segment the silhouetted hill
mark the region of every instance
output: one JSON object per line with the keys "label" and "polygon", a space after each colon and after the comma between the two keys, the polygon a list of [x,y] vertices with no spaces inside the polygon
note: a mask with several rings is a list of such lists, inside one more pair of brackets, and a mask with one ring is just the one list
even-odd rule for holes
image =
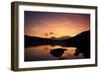
{"label": "silhouetted hill", "polygon": [[[54,37],[50,38],[44,38],[40,37],[32,36],[25,35],[25,47],[26,45],[29,46],[40,45],[45,44],[43,45],[49,44],[49,45],[53,44],[56,45],[69,46],[78,46],[80,44],[85,43],[89,44],[90,42],[90,31],[87,31],[83,32],[73,37],[67,38],[62,38],[64,37],[59,38],[59,41],[58,39]],[[61,39],[62,39],[62,40],[61,41]]]}
{"label": "silhouetted hill", "polygon": [[41,45],[47,45],[52,44],[50,45],[55,45],[55,43],[56,41],[48,38],[44,38],[32,36],[25,35],[24,38],[25,36],[24,40],[25,38],[25,47],[28,47]]}
{"label": "silhouetted hill", "polygon": [[[67,46],[69,45],[76,46],[78,45],[76,44],[79,43],[79,44],[86,43],[88,44],[90,41],[90,31],[86,31],[84,32],[83,32],[73,37],[62,41],[63,43],[64,41]],[[76,42],[77,42],[77,43],[76,43]]]}
{"label": "silhouetted hill", "polygon": [[64,46],[71,47],[69,46],[73,47],[77,47],[76,51],[78,51],[74,54],[77,55],[80,53],[84,53],[84,55],[86,58],[90,58],[90,31],[86,31],[84,32],[83,32],[69,39],[65,40],[62,41],[63,45]]}

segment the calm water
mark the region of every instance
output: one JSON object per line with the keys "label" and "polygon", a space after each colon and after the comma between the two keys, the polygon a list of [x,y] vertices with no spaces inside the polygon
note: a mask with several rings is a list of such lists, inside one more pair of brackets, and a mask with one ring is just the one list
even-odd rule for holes
{"label": "calm water", "polygon": [[50,54],[50,51],[53,49],[60,48],[67,49],[61,57],[63,58],[61,59],[77,59],[84,58],[82,53],[81,53],[77,56],[74,55],[74,53],[75,53],[77,48],[73,47],[67,47],[57,46],[43,45],[41,46],[31,47],[25,48],[25,54],[24,52],[25,57],[25,61],[36,61],[49,60],[57,60],[59,59]]}

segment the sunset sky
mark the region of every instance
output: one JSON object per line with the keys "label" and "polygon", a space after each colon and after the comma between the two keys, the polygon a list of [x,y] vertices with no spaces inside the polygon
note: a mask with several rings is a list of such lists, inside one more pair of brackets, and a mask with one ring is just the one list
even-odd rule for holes
{"label": "sunset sky", "polygon": [[25,22],[24,20],[25,25],[24,28],[25,26],[24,32],[25,30],[25,35],[33,36],[44,37],[44,38],[55,37],[70,36],[74,36],[84,31],[90,30],[90,15],[88,14],[83,14],[67,13],[63,13],[47,12],[39,12],[29,11],[25,11],[24,14],[25,17],[24,18]]}

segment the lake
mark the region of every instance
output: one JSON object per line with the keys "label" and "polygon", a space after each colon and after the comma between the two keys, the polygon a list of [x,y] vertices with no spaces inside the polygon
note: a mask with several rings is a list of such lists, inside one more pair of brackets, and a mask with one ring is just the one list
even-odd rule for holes
{"label": "lake", "polygon": [[[80,59],[84,58],[83,53],[81,53],[77,56],[74,55],[76,51],[77,48],[75,47],[63,47],[59,45],[54,46],[48,45],[43,45],[39,46],[36,46],[25,48],[24,53],[24,61],[40,61],[53,60],[58,60],[71,59]],[[61,48],[66,49],[68,50],[64,51],[63,56],[62,54],[61,58],[54,57],[54,56],[50,54],[50,51],[54,49],[56,49],[57,48]]]}

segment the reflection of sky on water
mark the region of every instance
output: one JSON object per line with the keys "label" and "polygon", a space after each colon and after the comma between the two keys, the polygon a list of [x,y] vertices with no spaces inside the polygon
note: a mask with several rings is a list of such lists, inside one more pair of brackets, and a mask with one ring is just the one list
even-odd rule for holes
{"label": "reflection of sky on water", "polygon": [[55,60],[59,59],[55,57],[50,54],[50,51],[53,49],[60,48],[67,49],[62,56],[62,58],[67,59],[74,59],[83,58],[83,54],[82,53],[77,56],[74,56],[74,55],[76,48],[74,47],[66,47],[56,46],[44,45],[44,46],[30,47],[25,49],[25,61],[36,61],[49,60]]}

